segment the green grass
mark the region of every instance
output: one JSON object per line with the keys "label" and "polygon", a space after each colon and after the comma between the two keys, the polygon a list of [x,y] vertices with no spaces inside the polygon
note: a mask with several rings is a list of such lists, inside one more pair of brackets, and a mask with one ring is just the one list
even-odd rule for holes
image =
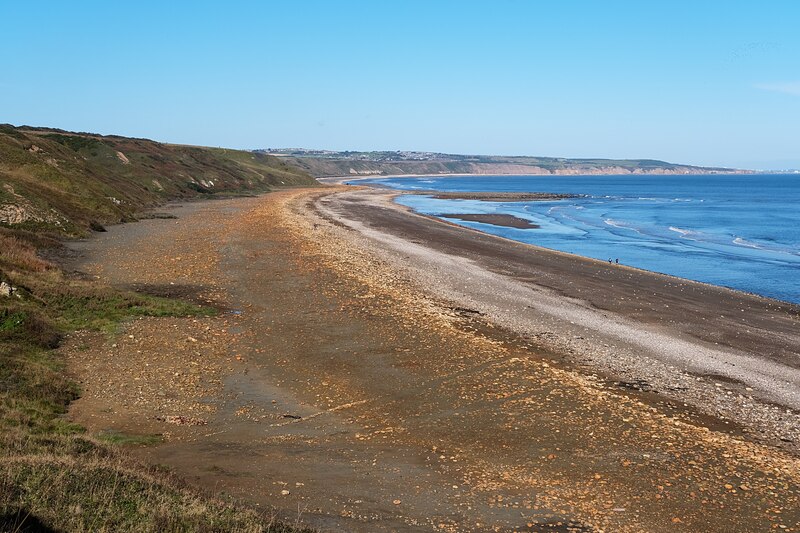
{"label": "green grass", "polygon": [[101,142],[94,138],[76,135],[49,134],[44,136],[45,138],[50,139],[60,144],[64,145],[77,152],[83,149],[96,150],[103,144]]}
{"label": "green grass", "polygon": [[98,433],[97,438],[102,442],[123,446],[153,446],[165,442],[162,434],[147,435],[131,434],[110,430]]}
{"label": "green grass", "polygon": [[54,322],[61,331],[84,329],[103,331],[109,333],[114,332],[119,322],[128,318],[146,316],[154,317],[181,316],[208,317],[218,313],[214,308],[199,306],[189,302],[103,288],[93,288],[91,284],[81,284],[80,288],[73,285],[60,286],[60,290],[48,290],[42,298],[47,306],[56,311]]}

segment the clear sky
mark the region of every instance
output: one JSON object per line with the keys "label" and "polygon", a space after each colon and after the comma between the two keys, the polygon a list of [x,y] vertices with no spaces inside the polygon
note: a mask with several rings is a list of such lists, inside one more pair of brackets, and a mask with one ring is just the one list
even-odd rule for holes
{"label": "clear sky", "polygon": [[800,168],[800,1],[601,0],[591,1],[303,1],[43,1],[0,0],[0,122],[145,137],[167,142],[243,148],[290,147],[365,150],[423,150],[456,153],[590,157],[656,158],[674,162],[759,168]]}

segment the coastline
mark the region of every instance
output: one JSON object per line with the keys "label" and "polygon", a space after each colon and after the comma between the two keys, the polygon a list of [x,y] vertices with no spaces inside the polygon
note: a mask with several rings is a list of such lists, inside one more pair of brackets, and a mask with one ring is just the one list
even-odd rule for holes
{"label": "coastline", "polygon": [[[176,211],[177,220],[153,220],[111,229],[91,243],[82,269],[113,283],[202,295],[226,311],[219,317],[200,321],[144,319],[129,324],[119,340],[78,338],[69,341],[71,367],[84,380],[85,396],[72,408],[72,418],[92,428],[165,433],[167,443],[137,452],[147,461],[170,466],[194,483],[263,505],[275,505],[281,518],[297,519],[325,530],[489,531],[499,529],[610,531],[727,531],[737,527],[759,530],[796,522],[800,475],[797,456],[764,444],[717,419],[699,417],[693,408],[669,405],[659,393],[621,388],[548,341],[549,335],[568,333],[543,324],[538,336],[512,330],[495,321],[491,308],[463,305],[428,286],[432,273],[453,279],[464,268],[473,276],[467,290],[511,274],[487,272],[476,257],[455,254],[445,245],[439,271],[419,262],[428,251],[431,227],[455,232],[483,247],[489,237],[456,225],[403,213],[410,236],[387,235],[373,213],[395,216],[383,191],[380,199],[359,197],[344,207],[339,196],[359,192],[352,187],[271,193],[263,197],[192,204]],[[174,426],[155,419],[166,407],[191,409],[208,424]],[[568,310],[575,302],[566,294],[551,301]],[[121,385],[115,395],[106,390],[109,376]],[[587,345],[602,351],[602,338],[586,338]],[[353,224],[353,214],[369,218],[371,226]],[[196,390],[183,376],[200,380]],[[504,249],[518,247],[498,238]],[[346,207],[347,216],[329,212]],[[414,264],[429,273],[420,278]],[[535,292],[546,300],[548,288]]]}
{"label": "coastline", "polygon": [[[402,196],[422,195],[444,200],[477,200],[485,202],[532,202],[591,197],[585,194],[571,193],[525,192],[492,192],[482,191],[476,192],[403,189],[371,183],[366,185],[352,185],[356,187],[367,187],[378,190],[394,192],[392,200]],[[660,269],[659,265],[643,266],[628,265],[617,260],[616,264],[644,272],[648,272],[670,277],[680,281],[686,281],[706,285],[776,302],[800,306],[800,300],[787,299],[793,297],[798,298],[797,294],[755,292],[759,285],[751,286],[748,291],[747,285],[731,281],[730,277],[722,277],[713,281],[704,281],[690,277],[683,277],[683,274],[672,274]],[[448,223],[445,219],[450,218],[479,222],[485,217],[488,225],[525,229],[521,221],[529,219],[508,214],[510,224],[492,222],[485,212],[460,211],[453,216],[445,210],[441,213],[434,211],[423,213],[401,204],[394,206],[420,216]],[[606,262],[604,258],[586,255],[557,248],[558,244],[535,244],[527,240],[507,237],[472,226],[462,225],[462,227],[481,233],[490,234],[498,238],[526,244],[536,249],[552,252],[563,253],[571,257],[579,257],[592,260],[602,264]],[[743,244],[741,238],[735,238],[734,244],[760,249],[759,245]],[[681,233],[688,233],[678,228],[671,227],[668,229]],[[713,268],[713,265],[705,264],[698,268]],[[531,222],[529,229],[539,225]],[[476,178],[482,175],[467,175]],[[335,182],[346,186],[346,182]],[[762,291],[767,290],[761,285]],[[520,218],[520,222],[513,219]],[[619,258],[625,254],[618,254]],[[505,213],[502,218],[507,218]],[[609,256],[614,257],[612,252]]]}
{"label": "coastline", "polygon": [[[455,227],[487,237],[495,239],[515,245],[523,245],[546,254],[562,255],[567,258],[572,258],[591,262],[599,266],[604,266],[608,263],[603,260],[520,241],[486,232],[476,228],[454,223],[434,215],[420,213],[408,206],[395,202],[396,198],[403,195],[424,194],[433,194],[437,191],[410,191],[372,185],[347,185],[341,182],[341,186],[353,188],[366,188],[386,193],[386,200],[390,200],[392,208],[412,215]],[[678,283],[688,283],[707,287],[714,290],[729,291],[734,294],[759,299],[777,305],[786,305],[800,308],[800,304],[744,290],[691,279],[640,267],[620,263],[614,265],[617,267],[671,279]],[[547,196],[551,193],[532,193]],[[580,195],[572,195],[569,197],[576,197]]]}
{"label": "coastline", "polygon": [[[352,193],[361,196],[356,203],[344,202],[337,208],[321,206],[321,212],[376,240],[381,253],[402,254],[403,259],[392,258],[394,266],[412,270],[407,276],[420,280],[426,290],[463,306],[485,311],[490,321],[541,341],[542,329],[547,329],[545,348],[572,355],[567,359],[585,363],[617,382],[643,382],[645,389],[662,391],[673,401],[690,404],[701,411],[745,427],[756,435],[771,434],[771,443],[796,450],[800,441],[800,373],[796,362],[800,351],[800,335],[797,329],[800,306],[754,294],[622,265],[610,265],[603,261],[522,243],[418,213],[393,201],[399,192],[366,188]],[[470,264],[467,279],[494,277],[488,290],[480,291],[448,283],[447,276],[461,276],[459,272],[433,277],[425,272],[442,270],[434,264],[456,260]],[[516,295],[528,293],[530,298],[545,298],[553,310],[572,306],[570,320],[539,305],[529,306]],[[756,403],[735,406],[727,405],[730,390]],[[680,355],[680,350],[705,354],[697,360]],[[409,243],[429,247],[409,255]],[[783,316],[781,329],[773,331],[775,315]],[[432,238],[427,242],[420,237],[420,229],[427,228]],[[686,307],[687,291],[696,294],[694,303]],[[747,322],[748,314],[758,311],[756,323]],[[793,414],[785,421],[782,409],[789,409]],[[752,332],[765,332],[757,340]],[[436,253],[443,256],[426,263]],[[603,328],[615,333],[605,335]],[[529,312],[531,318],[519,318]],[[594,337],[595,342],[581,342]]]}
{"label": "coastline", "polygon": [[[588,261],[599,266],[607,266],[607,261],[577,254],[524,242],[489,233],[476,228],[453,223],[443,219],[436,215],[430,215],[416,212],[410,207],[400,204],[396,204],[397,208],[408,213],[440,223],[450,225],[468,231],[472,231],[481,235],[513,244],[526,246],[543,253],[561,255],[567,258]],[[796,307],[800,308],[800,304],[743,290],[677,276],[640,267],[619,263],[614,265],[615,268],[621,268],[656,276],[672,279],[677,283],[683,283],[694,284],[714,290],[729,291],[735,295],[763,300],[773,305]],[[391,195],[392,199],[405,193],[401,193]],[[396,189],[380,189],[386,191],[391,190],[396,192]]]}
{"label": "coastline", "polygon": [[[323,176],[315,177],[316,180],[324,184],[335,185],[343,185],[349,181],[359,181],[372,179],[389,178],[393,179],[404,178],[435,177],[483,177],[495,175],[508,177],[521,176],[547,176],[551,177],[558,176],[568,177],[573,176],[589,176],[594,175],[599,176],[610,175],[633,176],[650,176],[654,177],[676,175],[694,175],[694,173],[674,172],[658,173],[660,172],[628,173],[593,173],[589,172],[561,173],[546,173],[527,172],[523,173],[476,174],[472,173],[408,174],[380,174],[333,176]],[[731,170],[727,171],[700,173],[696,175],[744,175],[779,174],[794,175],[799,173],[792,171],[765,171],[741,170],[735,171]]]}

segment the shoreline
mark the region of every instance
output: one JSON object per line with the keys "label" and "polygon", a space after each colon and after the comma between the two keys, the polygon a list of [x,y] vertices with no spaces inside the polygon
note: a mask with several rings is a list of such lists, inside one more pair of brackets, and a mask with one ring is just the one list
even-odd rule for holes
{"label": "shoreline", "polygon": [[[588,261],[600,266],[608,266],[608,262],[604,260],[520,241],[486,232],[480,229],[443,220],[437,215],[430,215],[417,212],[407,206],[396,204],[398,208],[411,214],[440,223],[450,225],[468,231],[473,231],[481,235],[509,243],[526,246],[544,253],[561,254],[568,258]],[[798,316],[800,316],[800,303],[783,300],[739,289],[691,279],[621,263],[614,263],[614,268],[623,268],[647,274],[664,277],[680,283],[694,284],[715,290],[728,291],[736,295],[763,300],[767,303],[796,307]]]}
{"label": "shoreline", "polygon": [[[633,355],[638,350],[629,345],[631,356],[618,363],[610,353],[602,357],[593,357],[591,346],[573,342],[570,337],[584,338],[585,333],[557,335],[561,339],[546,344],[558,351],[582,354],[581,357],[595,360],[590,366],[610,373],[614,380],[649,381],[641,377],[649,373],[659,376],[644,388],[651,389],[667,389],[674,385],[679,389],[694,389],[699,387],[695,381],[708,378],[709,383],[691,403],[705,413],[742,423],[757,433],[765,431],[773,433],[771,441],[776,445],[800,450],[800,433],[798,427],[800,408],[800,376],[795,366],[787,375],[777,369],[773,371],[775,383],[754,376],[750,377],[760,382],[760,387],[749,381],[741,368],[748,367],[759,368],[762,363],[757,361],[761,356],[754,359],[737,345],[719,344],[720,339],[731,343],[738,333],[729,338],[724,335],[715,342],[713,338],[698,339],[694,337],[700,330],[696,327],[684,327],[684,331],[677,330],[660,342],[688,347],[699,340],[694,349],[708,352],[709,362],[731,360],[724,364],[713,363],[712,368],[698,369],[696,361],[690,361],[683,357],[659,356],[643,362]],[[800,353],[800,338],[793,324],[800,315],[799,305],[737,290],[694,281],[624,265],[609,265],[604,261],[518,242],[440,219],[432,216],[422,215],[391,201],[398,191],[375,190],[371,194],[368,189],[362,189],[364,196],[374,195],[372,200],[359,200],[358,206],[351,205],[360,212],[356,218],[350,212],[342,218],[344,211],[339,209],[335,216],[348,220],[356,231],[372,234],[374,240],[385,241],[377,245],[385,247],[386,242],[396,240],[398,232],[391,232],[391,224],[406,224],[409,232],[414,218],[448,228],[441,231],[448,234],[447,239],[455,239],[457,234],[473,235],[485,244],[476,246],[463,239],[458,241],[469,250],[470,261],[476,261],[485,269],[488,261],[492,265],[486,275],[492,275],[499,270],[504,276],[508,276],[508,266],[491,259],[480,259],[481,247],[489,246],[494,250],[506,250],[515,257],[525,257],[528,262],[528,251],[566,263],[564,267],[556,266],[563,276],[576,266],[581,265],[581,269],[593,272],[592,277],[596,276],[598,270],[622,283],[629,277],[651,280],[648,282],[667,288],[676,296],[688,289],[706,295],[701,298],[714,298],[732,302],[730,306],[738,310],[741,302],[751,302],[744,307],[755,306],[769,313],[777,312],[784,313],[788,320],[780,336],[790,335],[794,338],[789,344],[773,343],[774,354],[783,353],[777,360],[771,355],[768,360],[789,362]],[[578,306],[577,312],[585,314],[589,312],[599,315],[603,315],[602,319],[596,317],[592,320],[610,320],[609,327],[613,330],[624,329],[628,338],[636,338],[642,334],[631,328],[634,324],[601,302],[608,303],[618,297],[609,294],[600,300],[591,300]],[[441,289],[447,285],[445,279],[439,278],[435,281],[426,278],[424,289],[435,291],[442,297],[453,299],[463,306],[482,309],[482,301],[469,294],[469,289]],[[758,415],[746,408],[726,409],[719,403],[726,399],[714,390],[724,386],[724,396],[730,390],[731,380],[734,385],[733,389],[740,395],[745,394],[752,397],[753,393],[761,394],[761,407],[757,409]],[[494,312],[489,312],[489,319],[520,333],[537,335],[536,331],[501,309],[508,304],[494,303]],[[648,326],[643,331],[654,331],[652,327],[661,323],[673,327],[674,323],[685,321],[706,304],[698,304],[691,313],[683,317],[674,311],[669,312],[670,318],[660,319],[655,301],[638,305],[651,308],[651,316],[641,326]],[[585,292],[564,293],[565,285],[548,283],[535,289],[533,293],[550,292],[555,299],[551,305],[556,305],[557,299],[568,303],[573,298],[587,298]],[[509,295],[521,290],[531,290],[531,274],[522,276],[522,282],[511,283],[514,289],[508,289]],[[446,244],[441,236],[432,246],[451,254],[463,255],[455,248]],[[794,422],[781,421],[781,413],[771,408],[775,404],[792,410],[791,418]],[[748,345],[750,350],[770,350],[769,343],[754,342]],[[375,214],[381,212],[381,221],[376,225],[376,220],[367,213],[370,203],[376,206]],[[778,397],[773,395],[778,391],[773,387],[785,379],[792,379],[794,384],[786,383]],[[686,394],[666,394],[677,402],[687,401]],[[405,237],[415,243],[420,243],[419,234],[414,230]],[[574,321],[562,322],[560,327],[566,330],[575,330]],[[619,339],[612,338],[598,342],[606,346],[618,344]],[[769,318],[762,310],[761,328],[768,327]],[[567,283],[571,285],[578,281],[577,274],[569,274]],[[642,339],[633,343],[640,351],[647,346]],[[543,321],[542,314],[547,315],[546,311],[540,309],[538,317],[533,320],[539,324]],[[629,304],[627,313],[642,314],[640,310]],[[425,278],[418,265],[410,268],[417,271],[416,277]],[[713,315],[707,312],[702,321],[713,319]],[[753,327],[745,322],[742,327],[750,332]],[[391,215],[392,212],[405,215],[402,219]],[[680,299],[671,298],[670,304],[675,305]],[[612,292],[620,293],[611,281]],[[630,291],[637,293],[636,285],[631,285]],[[401,248],[393,241],[391,246],[396,249]],[[778,438],[775,433],[781,433],[787,436]],[[681,385],[669,384],[677,379]],[[397,265],[403,262],[396,259],[392,261]],[[552,281],[553,274],[546,275]],[[595,282],[593,290],[599,289]],[[687,337],[689,330],[694,333]],[[671,306],[663,303],[667,309]],[[596,337],[598,330],[593,330]],[[746,363],[749,357],[752,362]],[[423,255],[428,252],[419,252]],[[772,420],[765,424],[767,419]]]}
{"label": "shoreline", "polygon": [[[343,182],[335,182],[342,186],[369,188],[374,190],[392,194],[391,198],[393,202],[395,198],[405,195],[428,195],[444,199],[473,199],[485,201],[512,201],[516,198],[520,198],[526,201],[557,200],[581,197],[583,195],[571,194],[547,193],[510,193],[460,192],[444,193],[434,190],[426,191],[397,189],[370,184],[366,185],[348,185]],[[614,266],[628,268],[642,272],[671,278],[680,282],[692,283],[723,290],[780,304],[795,306],[800,310],[800,302],[794,302],[740,289],[682,277],[667,273],[625,264],[619,263]],[[512,243],[520,244],[549,253],[563,254],[566,256],[596,262],[600,265],[605,265],[607,261],[600,259],[520,241],[486,232],[473,227],[456,224],[456,226],[464,229]],[[438,218],[443,215],[430,215],[417,212],[412,208],[395,202],[394,207],[414,215],[446,224],[454,224]],[[508,194],[510,199],[502,199],[492,200],[499,194]],[[473,174],[465,174],[461,176],[482,176]],[[481,198],[482,195],[488,195],[489,199]],[[407,177],[425,177],[425,176],[409,176]],[[470,217],[476,214],[467,213]],[[504,224],[492,224],[502,226]]]}
{"label": "shoreline", "polygon": [[[695,417],[690,409],[670,405],[654,393],[623,388],[548,346],[547,335],[520,335],[494,321],[493,310],[441,298],[409,265],[417,263],[434,227],[473,237],[482,233],[411,214],[411,238],[394,237],[399,253],[374,240],[380,227],[354,232],[348,217],[321,218],[319,209],[334,209],[353,188],[274,192],[260,197],[192,204],[172,211],[179,218],[151,220],[113,228],[84,245],[86,270],[111,283],[210,299],[227,312],[206,320],[140,319],[128,324],[117,338],[79,336],[66,343],[71,369],[81,377],[85,395],[70,409],[70,418],[96,430],[164,434],[166,443],[136,451],[147,462],[166,465],[192,482],[264,506],[275,506],[279,518],[299,521],[326,530],[371,531],[491,531],[496,530],[673,531],[678,517],[688,530],[725,531],[744,526],[756,531],[796,522],[800,489],[800,464],[794,455],[737,436],[722,422]],[[450,255],[439,274],[456,282],[462,268],[488,289],[506,274],[486,272],[476,258]],[[372,213],[372,200],[355,196],[362,202],[344,206],[348,216]],[[183,411],[205,425],[174,425],[162,420]],[[563,310],[573,305],[568,297],[559,298]],[[585,342],[603,351],[600,338]],[[382,213],[383,199],[373,206]]]}

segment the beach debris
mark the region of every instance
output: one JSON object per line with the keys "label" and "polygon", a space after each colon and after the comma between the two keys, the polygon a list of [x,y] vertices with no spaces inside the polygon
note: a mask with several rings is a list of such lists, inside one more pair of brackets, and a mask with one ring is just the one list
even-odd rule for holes
{"label": "beach debris", "polygon": [[617,386],[625,389],[638,391],[647,392],[652,390],[652,385],[645,380],[641,379],[629,381],[622,381],[616,382]]}
{"label": "beach debris", "polygon": [[449,308],[455,312],[459,314],[466,315],[477,315],[482,316],[486,314],[478,310],[463,307],[453,306]]}
{"label": "beach debris", "polygon": [[296,420],[302,419],[302,416],[290,414],[286,413],[288,414],[283,414],[282,417],[285,418]]}
{"label": "beach debris", "polygon": [[156,420],[172,424],[179,425],[202,426],[207,425],[207,421],[203,419],[194,417],[190,417],[181,415],[171,415],[167,416],[157,416]]}

